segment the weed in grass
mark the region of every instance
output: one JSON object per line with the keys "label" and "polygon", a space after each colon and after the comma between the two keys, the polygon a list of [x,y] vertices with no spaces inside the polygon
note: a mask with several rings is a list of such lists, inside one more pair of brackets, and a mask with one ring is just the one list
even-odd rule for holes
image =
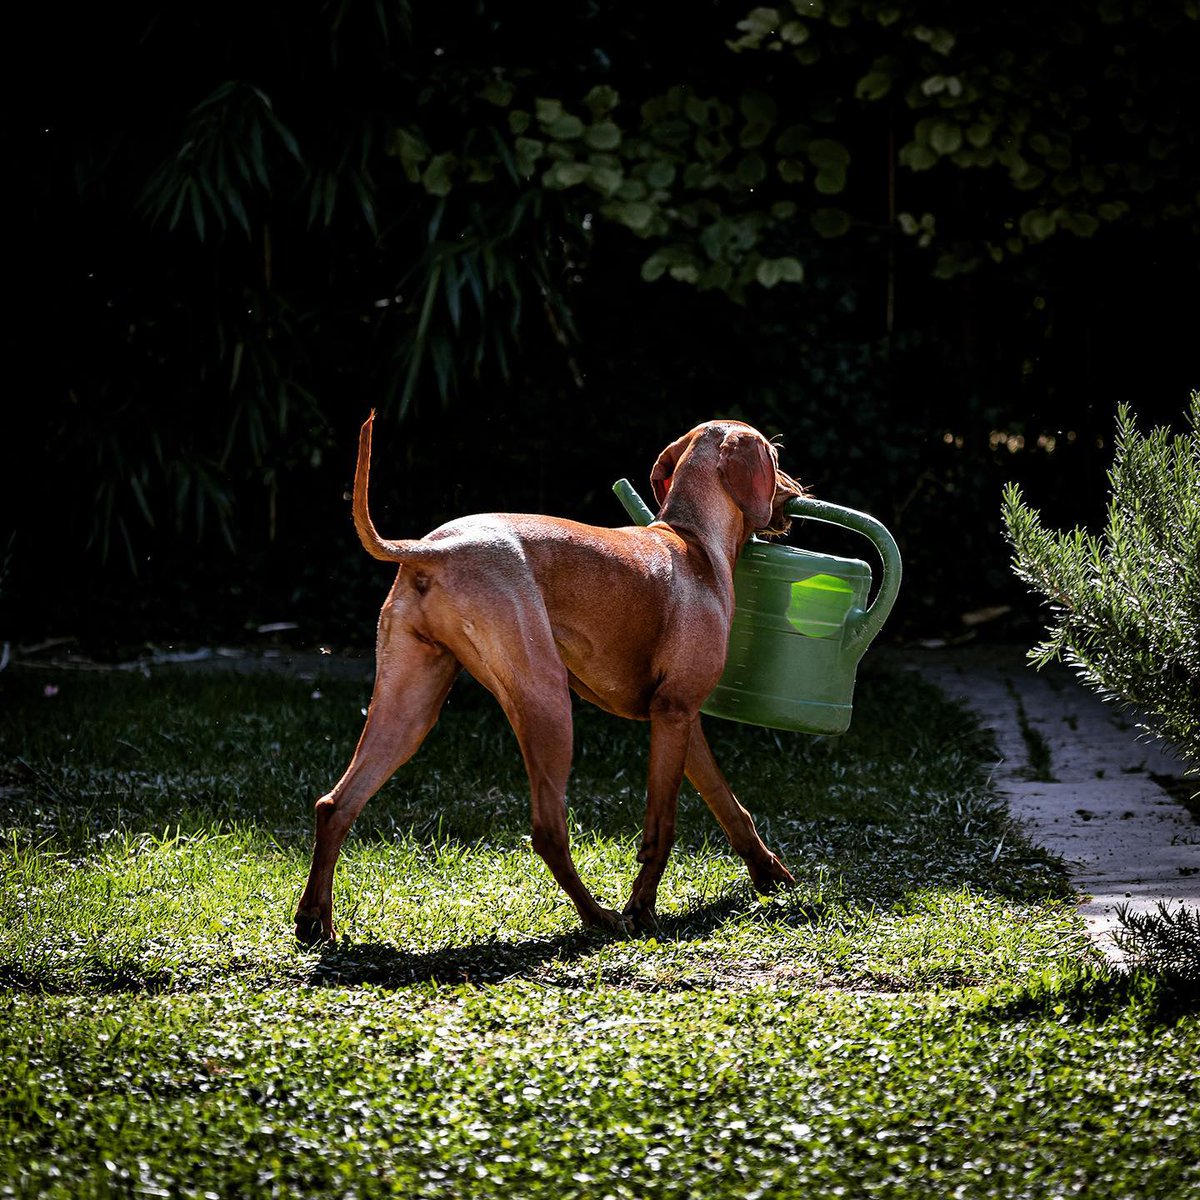
{"label": "weed in grass", "polygon": [[1019,729],[1026,747],[1027,761],[1020,773],[1023,777],[1031,781],[1046,782],[1056,782],[1052,767],[1052,755],[1048,741],[1042,732],[1034,727],[1029,718],[1020,695],[1011,680],[1006,680],[1007,689],[1014,705]]}

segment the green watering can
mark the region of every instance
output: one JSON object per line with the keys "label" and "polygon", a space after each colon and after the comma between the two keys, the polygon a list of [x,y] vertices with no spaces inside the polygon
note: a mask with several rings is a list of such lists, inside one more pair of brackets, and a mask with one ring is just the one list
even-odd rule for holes
{"label": "green watering can", "polygon": [[[882,559],[883,573],[874,603],[866,605],[873,577],[867,562],[822,554],[752,538],[742,552],[734,572],[735,606],[725,670],[701,711],[709,715],[772,728],[816,734],[840,734],[849,727],[857,665],[892,609],[902,577],[899,550],[890,532],[876,518],[848,508],[804,497],[787,502],[786,513],[847,528],[870,539]],[[628,480],[622,479],[612,489],[638,525],[649,525],[655,517]]]}

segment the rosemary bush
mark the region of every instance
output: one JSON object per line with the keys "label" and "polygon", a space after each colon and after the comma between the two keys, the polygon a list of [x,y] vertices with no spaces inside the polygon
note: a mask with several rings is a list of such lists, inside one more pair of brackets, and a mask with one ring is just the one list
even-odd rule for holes
{"label": "rosemary bush", "polygon": [[1053,660],[1066,661],[1095,691],[1134,710],[1144,728],[1171,744],[1196,768],[1200,758],[1200,392],[1192,392],[1188,431],[1177,436],[1161,426],[1142,436],[1127,405],[1119,407],[1114,461],[1109,474],[1111,493],[1105,526],[1098,537],[1080,528],[1058,533],[1045,527],[1038,512],[1025,503],[1019,488],[1010,484],[1004,493],[1003,516],[1016,574],[1048,602],[1051,614],[1046,639],[1031,651],[1031,660],[1040,667]]}
{"label": "rosemary bush", "polygon": [[1154,912],[1139,913],[1124,905],[1117,909],[1122,928],[1115,932],[1116,943],[1133,962],[1148,969],[1177,988],[1200,989],[1200,910],[1182,905],[1175,907],[1161,901]]}

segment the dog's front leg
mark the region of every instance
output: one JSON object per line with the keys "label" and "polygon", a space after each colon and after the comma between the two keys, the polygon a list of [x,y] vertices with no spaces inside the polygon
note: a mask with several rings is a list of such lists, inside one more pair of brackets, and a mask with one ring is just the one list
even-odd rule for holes
{"label": "dog's front leg", "polygon": [[624,910],[625,915],[639,928],[653,930],[657,925],[655,909],[658,888],[674,843],[678,796],[693,725],[699,721],[695,713],[665,707],[651,712],[651,740],[646,809],[643,838],[638,857],[641,867]]}
{"label": "dog's front leg", "polygon": [[715,760],[700,723],[697,718],[687,753],[686,774],[720,824],[732,847],[746,864],[755,888],[762,893],[796,885],[793,876],[763,842],[748,811],[739,803]]}

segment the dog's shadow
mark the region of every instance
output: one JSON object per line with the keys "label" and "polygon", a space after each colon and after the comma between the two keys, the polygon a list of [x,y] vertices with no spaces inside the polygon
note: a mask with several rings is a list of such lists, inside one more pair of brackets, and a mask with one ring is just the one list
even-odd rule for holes
{"label": "dog's shadow", "polygon": [[[515,978],[532,977],[548,963],[573,964],[625,939],[609,933],[578,929],[554,937],[519,940],[490,939],[423,952],[406,951],[381,942],[346,942],[324,947],[316,953],[307,982],[319,986],[350,986],[368,984],[385,987],[398,987],[425,982],[457,984],[489,984]],[[674,913],[659,914],[658,928],[652,935],[661,942],[695,942],[707,937],[731,919],[753,913],[758,904],[744,887],[736,887],[715,898]],[[800,905],[789,911],[786,920],[807,925],[820,919],[820,910],[811,905]],[[627,939],[634,944],[640,939]]]}

